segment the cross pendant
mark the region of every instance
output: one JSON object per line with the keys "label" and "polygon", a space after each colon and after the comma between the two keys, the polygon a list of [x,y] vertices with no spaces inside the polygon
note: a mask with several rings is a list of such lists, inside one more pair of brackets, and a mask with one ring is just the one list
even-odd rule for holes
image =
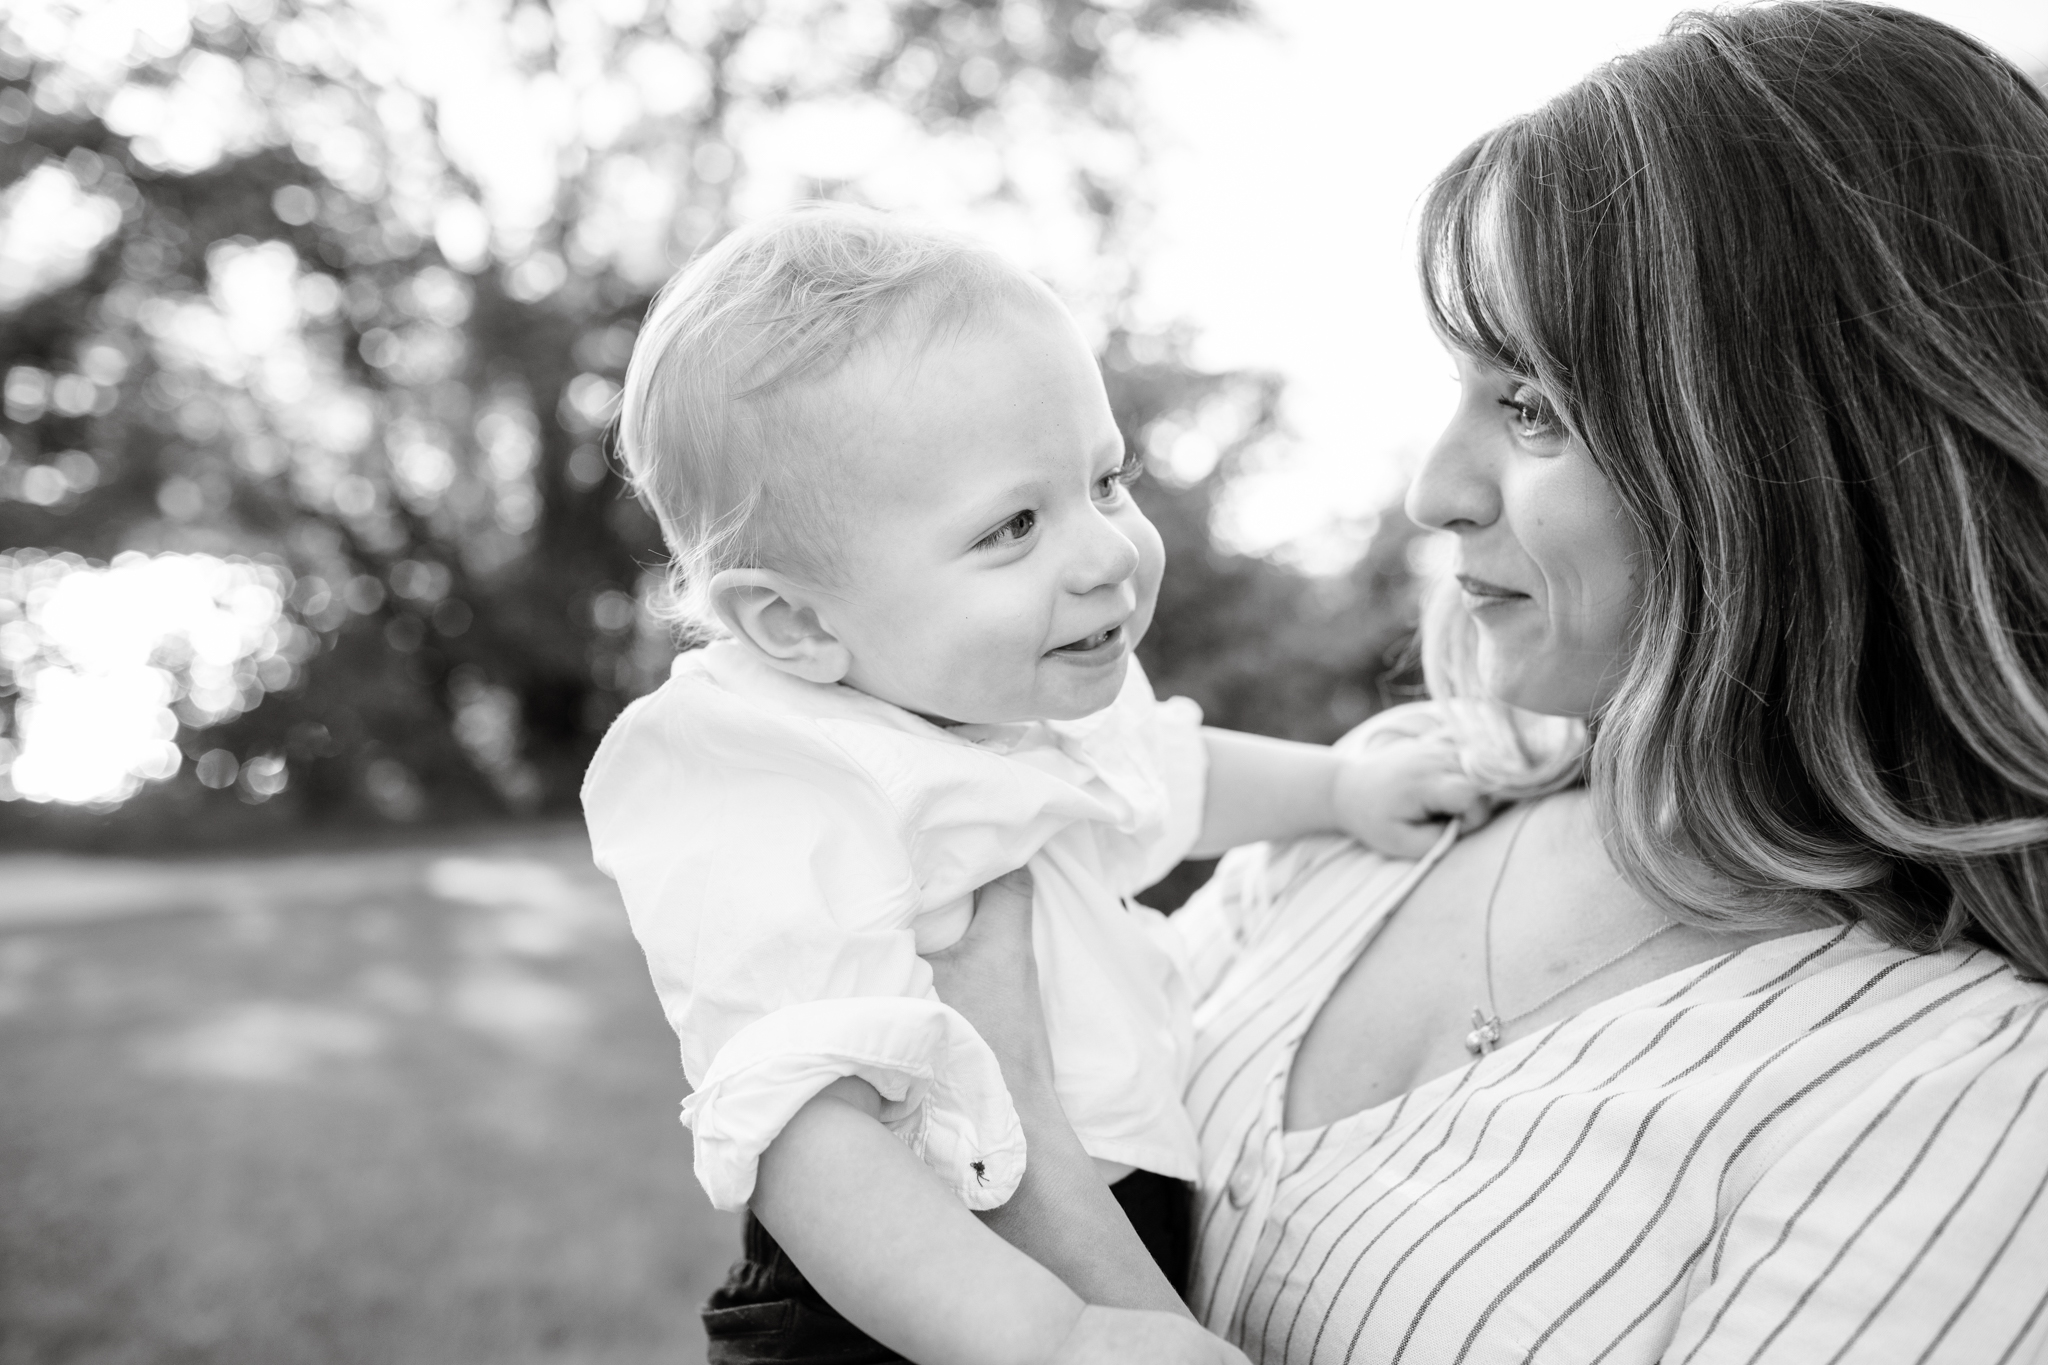
{"label": "cross pendant", "polygon": [[1498,1016],[1487,1014],[1483,1009],[1475,1008],[1472,1013],[1473,1030],[1464,1039],[1466,1050],[1475,1057],[1483,1056],[1492,1050],[1499,1042],[1502,1032],[1502,1025]]}

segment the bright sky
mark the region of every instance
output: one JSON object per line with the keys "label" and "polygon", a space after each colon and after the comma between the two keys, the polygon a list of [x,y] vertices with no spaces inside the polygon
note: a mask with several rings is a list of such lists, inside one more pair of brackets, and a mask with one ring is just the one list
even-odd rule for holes
{"label": "bright sky", "polygon": [[[1351,539],[1332,532],[1332,519],[1366,514],[1396,495],[1451,407],[1450,367],[1422,317],[1410,251],[1414,209],[1431,176],[1468,141],[1506,117],[1535,106],[1599,62],[1654,39],[1681,6],[1665,0],[1466,0],[1453,4],[1365,4],[1352,0],[1263,0],[1264,33],[1227,29],[1198,33],[1153,57],[1144,69],[1148,98],[1170,141],[1156,168],[1162,208],[1146,258],[1150,312],[1194,321],[1202,330],[1204,364],[1276,369],[1290,380],[1288,412],[1301,449],[1285,469],[1246,480],[1221,529],[1248,549],[1287,546],[1308,566],[1336,567]],[[2039,0],[1907,0],[1910,6],[1974,33],[2034,71],[2048,66],[2048,5]]]}

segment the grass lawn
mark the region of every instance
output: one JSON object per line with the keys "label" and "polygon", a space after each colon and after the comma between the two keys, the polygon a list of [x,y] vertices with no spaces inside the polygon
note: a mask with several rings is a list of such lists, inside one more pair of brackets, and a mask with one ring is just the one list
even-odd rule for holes
{"label": "grass lawn", "polygon": [[579,830],[543,826],[430,847],[180,861],[4,856],[0,868],[0,1365],[205,1362],[209,1365],[523,1365],[527,1362],[686,1362],[703,1358],[696,1309],[737,1251],[738,1219],[711,1211],[691,1177],[688,1137],[675,1118],[683,1084],[674,1045],[611,887],[591,869]]}

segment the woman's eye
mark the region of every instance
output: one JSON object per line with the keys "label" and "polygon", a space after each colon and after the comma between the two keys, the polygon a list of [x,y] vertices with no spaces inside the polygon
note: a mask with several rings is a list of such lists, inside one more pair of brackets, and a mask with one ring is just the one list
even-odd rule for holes
{"label": "woman's eye", "polygon": [[1028,509],[1017,513],[982,539],[977,548],[998,548],[1019,542],[1029,537],[1036,524],[1036,512]]}
{"label": "woman's eye", "polygon": [[1518,437],[1531,442],[1553,442],[1564,437],[1565,431],[1557,411],[1548,398],[1531,385],[1521,384],[1516,386],[1510,395],[1499,400],[1500,405],[1513,413]]}

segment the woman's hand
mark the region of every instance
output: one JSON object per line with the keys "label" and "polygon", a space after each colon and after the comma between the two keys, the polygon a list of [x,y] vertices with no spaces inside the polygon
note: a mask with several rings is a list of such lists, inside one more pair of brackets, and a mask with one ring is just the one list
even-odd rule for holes
{"label": "woman's hand", "polygon": [[1052,1359],[1052,1365],[1250,1365],[1243,1353],[1187,1319],[1166,1313],[1092,1306],[1084,1308],[1074,1327]]}
{"label": "woman's hand", "polygon": [[1200,1331],[1128,1222],[1094,1163],[1069,1125],[1054,1088],[1054,1069],[1042,1011],[1032,939],[1032,878],[1021,868],[979,889],[971,924],[959,943],[927,956],[941,999],[964,1015],[996,1053],[1029,1145],[1028,1165],[1016,1193],[1001,1207],[978,1215],[998,1234],[1062,1279],[1089,1307],[1054,1360],[1069,1365],[1133,1361],[1173,1365],[1220,1365],[1243,1360]]}
{"label": "woman's hand", "polygon": [[1032,878],[1028,869],[1019,868],[976,891],[974,915],[964,936],[952,946],[926,956],[941,1000],[965,1016],[996,1054],[1014,1097],[1050,1092],[1053,1071],[1049,1043],[1042,1012],[1032,940]]}

